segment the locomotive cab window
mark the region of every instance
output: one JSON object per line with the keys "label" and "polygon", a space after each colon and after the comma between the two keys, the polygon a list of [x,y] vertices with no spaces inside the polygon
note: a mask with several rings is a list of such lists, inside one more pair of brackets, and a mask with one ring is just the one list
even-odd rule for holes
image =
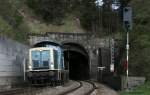
{"label": "locomotive cab window", "polygon": [[41,55],[42,53],[42,59],[43,67],[49,67],[49,65],[50,59],[49,61],[50,57],[50,53],[49,50],[46,50],[42,51]]}
{"label": "locomotive cab window", "polygon": [[32,51],[32,58],[33,68],[38,68],[40,63],[40,51],[39,51],[35,50],[37,51]]}

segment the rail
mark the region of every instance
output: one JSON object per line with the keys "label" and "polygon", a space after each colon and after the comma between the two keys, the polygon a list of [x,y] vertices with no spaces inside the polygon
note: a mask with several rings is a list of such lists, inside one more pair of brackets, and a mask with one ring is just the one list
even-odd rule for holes
{"label": "rail", "polygon": [[[83,85],[84,82],[88,83],[92,85],[92,88],[90,89],[86,92],[85,91],[83,95],[90,95],[96,88],[95,84],[91,81],[77,81],[81,84],[79,86],[75,88],[64,92],[57,95],[66,95],[74,92],[77,91],[82,88],[84,84]],[[85,89],[86,89],[86,88],[85,87]]]}
{"label": "rail", "polygon": [[94,92],[96,88],[97,90],[97,88],[94,82],[90,81],[84,81],[87,82],[91,84],[92,84],[93,88],[83,95],[89,95],[93,93],[91,92]]}
{"label": "rail", "polygon": [[24,89],[22,89],[18,88],[20,89],[15,89],[11,90],[3,91],[0,92],[0,95],[13,95],[18,94],[24,92]]}
{"label": "rail", "polygon": [[69,93],[73,92],[82,87],[83,85],[81,81],[77,81],[80,85],[70,90],[63,92],[57,95],[65,95]]}

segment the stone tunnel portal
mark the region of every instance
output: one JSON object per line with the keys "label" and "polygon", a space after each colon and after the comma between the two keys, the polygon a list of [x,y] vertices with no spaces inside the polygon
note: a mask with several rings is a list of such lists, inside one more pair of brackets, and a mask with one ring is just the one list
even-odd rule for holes
{"label": "stone tunnel portal", "polygon": [[90,74],[89,65],[89,57],[87,52],[84,48],[84,47],[78,44],[72,43],[65,43],[64,45],[63,43],[64,51],[64,55],[65,63],[67,67],[65,67],[69,69],[69,78],[73,80],[85,80],[89,79],[89,72]]}

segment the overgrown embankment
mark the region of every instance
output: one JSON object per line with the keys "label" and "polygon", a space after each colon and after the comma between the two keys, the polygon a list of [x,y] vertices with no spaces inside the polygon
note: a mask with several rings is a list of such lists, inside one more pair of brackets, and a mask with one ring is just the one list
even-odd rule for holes
{"label": "overgrown embankment", "polygon": [[18,7],[20,6],[17,6],[17,3],[22,3],[17,0],[0,0],[0,34],[4,36],[8,37],[21,42],[25,42],[26,44],[28,30],[28,26],[24,23],[24,20],[22,16],[19,12]]}
{"label": "overgrown embankment", "polygon": [[149,91],[150,87],[150,82],[146,82],[145,84],[134,89],[129,91],[124,91],[120,92],[120,94],[118,95],[150,95],[150,89]]}
{"label": "overgrown embankment", "polygon": [[130,63],[129,73],[132,75],[142,76],[146,76],[148,80],[149,79],[150,79],[150,48],[150,26],[150,11],[149,7],[150,1],[148,0],[145,1],[141,0],[132,0],[131,5],[133,8],[133,17],[134,25],[133,30],[130,34],[130,54],[129,65]]}

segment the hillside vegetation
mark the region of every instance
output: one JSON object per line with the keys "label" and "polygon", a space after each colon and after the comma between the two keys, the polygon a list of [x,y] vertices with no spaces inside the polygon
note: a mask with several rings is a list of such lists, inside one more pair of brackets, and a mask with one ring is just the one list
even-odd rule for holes
{"label": "hillside vegetation", "polygon": [[150,82],[146,82],[146,83],[130,91],[123,91],[118,94],[120,95],[150,95],[150,90],[149,92],[150,86]]}
{"label": "hillside vegetation", "polygon": [[146,76],[149,80],[150,78],[150,47],[150,26],[150,8],[149,10],[150,1],[148,0],[142,1],[144,0],[132,0],[131,5],[132,7],[133,5],[134,24],[133,31],[129,34],[131,35],[130,44],[131,46],[130,51],[131,49],[130,56],[130,74],[135,75]]}
{"label": "hillside vegetation", "polygon": [[[2,1],[0,1],[0,8],[2,13],[0,15],[5,22],[11,27],[9,28],[17,29],[13,31],[13,32],[17,31],[19,27],[21,27],[19,31],[19,35],[20,33],[26,33],[24,34],[31,33],[35,33],[56,32],[89,32],[93,31],[99,33],[103,33],[108,34],[108,32],[116,31],[117,29],[116,25],[113,25],[112,23],[115,23],[117,17],[115,16],[118,16],[117,13],[111,11],[111,8],[107,6],[112,2],[107,2],[105,6],[104,4],[103,10],[104,8],[103,12],[99,7],[95,6],[95,0],[63,0],[65,1],[59,0],[8,0]],[[111,26],[106,23],[111,21],[111,25]],[[6,32],[2,32],[5,34],[8,36]],[[17,33],[16,33],[12,33],[16,35],[18,35]],[[18,40],[14,37],[11,38]],[[113,28],[114,29],[109,29],[109,28]]]}
{"label": "hillside vegetation", "polygon": [[18,8],[20,6],[16,6],[18,5],[16,4],[21,2],[16,2],[19,0],[0,0],[0,34],[13,39],[21,42],[25,42],[27,38],[28,27],[27,26],[24,22],[22,15],[20,14]]}
{"label": "hillside vegetation", "polygon": [[[110,4],[113,2],[107,2],[105,1],[104,5],[100,7],[98,6],[96,6],[95,2],[96,0],[56,0],[58,1],[54,0],[27,0],[26,3],[26,4],[29,8],[30,11],[32,11],[32,14],[36,15],[36,19],[41,25],[50,27],[48,28],[49,32],[86,32],[90,32],[105,33],[115,31],[117,31],[117,23],[119,20],[117,10],[116,12],[111,9]],[[34,26],[38,25],[36,24],[38,23],[28,22]],[[32,28],[34,32],[34,30],[36,28]]]}

